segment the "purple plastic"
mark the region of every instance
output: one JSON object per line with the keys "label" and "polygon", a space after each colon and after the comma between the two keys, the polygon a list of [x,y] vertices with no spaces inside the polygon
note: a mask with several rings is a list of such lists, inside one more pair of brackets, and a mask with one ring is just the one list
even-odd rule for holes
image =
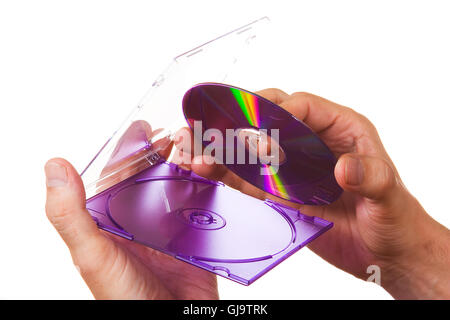
{"label": "purple plastic", "polygon": [[216,181],[212,181],[201,177],[161,158],[158,163],[98,194],[87,201],[87,208],[100,228],[158,250],[191,264],[243,284],[248,285],[295,252],[332,227],[332,223],[319,218],[306,216],[296,210],[270,200],[263,201],[247,196]]}
{"label": "purple plastic", "polygon": [[[338,198],[342,192],[334,177],[334,169],[336,162],[335,156],[323,142],[307,125],[279,106],[264,98],[248,91],[228,85],[215,83],[204,83],[195,86],[188,91],[183,98],[183,112],[188,123],[192,129],[193,121],[202,121],[202,134],[208,129],[214,128],[219,129],[225,138],[227,129],[267,129],[267,136],[271,134],[271,129],[279,129],[279,143],[286,156],[284,161],[280,163],[277,177],[268,182],[269,176],[261,174],[261,164],[258,160],[255,164],[239,164],[236,158],[237,152],[234,152],[234,162],[225,165],[239,176],[261,189],[274,195],[287,200],[303,204],[314,205],[329,204]],[[249,159],[249,151],[246,150],[245,159]],[[224,138],[222,149],[226,149],[226,142]],[[239,143],[235,136],[234,147]],[[245,96],[243,100],[235,97]]]}

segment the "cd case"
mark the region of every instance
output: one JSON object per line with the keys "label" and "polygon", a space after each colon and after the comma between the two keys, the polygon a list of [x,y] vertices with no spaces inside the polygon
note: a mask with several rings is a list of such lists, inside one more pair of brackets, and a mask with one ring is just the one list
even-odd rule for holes
{"label": "cd case", "polygon": [[[262,59],[262,52],[256,41],[257,35],[264,34],[269,20],[264,17],[195,48],[175,58],[166,70],[156,80],[150,90],[121,126],[106,143],[82,173],[87,195],[86,206],[99,228],[165,253],[190,264],[246,285],[250,284],[285,259],[332,227],[332,223],[316,217],[306,216],[297,210],[272,200],[260,200],[244,194],[218,181],[203,178],[173,162],[173,143],[176,132],[187,125],[182,108],[183,96],[195,85],[206,82],[219,83],[226,82],[253,89],[251,83],[255,73],[255,52]],[[310,204],[320,204],[332,202],[323,200]],[[335,160],[331,159],[331,168]]]}

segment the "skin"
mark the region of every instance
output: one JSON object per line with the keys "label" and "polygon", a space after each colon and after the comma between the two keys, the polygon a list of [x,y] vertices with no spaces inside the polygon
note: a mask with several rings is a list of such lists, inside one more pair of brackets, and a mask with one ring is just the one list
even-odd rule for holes
{"label": "skin", "polygon": [[[331,149],[339,159],[335,169],[335,178],[345,191],[337,201],[327,206],[302,206],[278,199],[276,200],[300,209],[304,214],[320,217],[334,222],[334,227],[309,245],[310,249],[335,266],[363,280],[368,278],[367,268],[371,265],[379,265],[381,272],[381,284],[395,299],[450,299],[450,231],[431,218],[403,184],[395,167],[384,148],[373,124],[363,116],[348,108],[307,93],[296,93],[289,95],[278,89],[266,89],[258,93],[281,106],[309,125]],[[73,167],[64,159],[52,159],[46,164],[47,182],[47,216],[68,246],[74,261],[95,297],[101,299],[218,299],[216,277],[211,274],[151,249],[98,230],[85,207],[85,195],[81,179]],[[257,198],[275,198],[241,179],[223,166],[214,164],[204,156],[192,156],[192,165],[183,165],[203,176],[222,181],[232,187]],[[187,150],[186,141],[176,141],[177,148]]]}

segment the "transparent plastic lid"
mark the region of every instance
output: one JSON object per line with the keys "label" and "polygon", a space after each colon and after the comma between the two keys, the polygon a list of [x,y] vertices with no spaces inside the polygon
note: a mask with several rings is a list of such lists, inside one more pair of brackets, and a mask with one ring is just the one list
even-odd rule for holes
{"label": "transparent plastic lid", "polygon": [[[82,177],[85,184],[87,199],[152,165],[155,154],[159,153],[170,161],[170,147],[173,142],[175,133],[181,128],[187,126],[182,110],[182,103],[183,95],[194,85],[205,82],[226,82],[233,81],[233,84],[251,89],[251,83],[245,83],[249,73],[253,73],[254,60],[258,35],[263,34],[269,20],[266,16],[225,34],[215,39],[175,57],[163,73],[157,77],[151,88],[138,105],[126,119],[120,127],[106,143],[82,173]],[[257,54],[260,59],[263,51],[258,50]],[[240,78],[240,74],[248,74]]]}

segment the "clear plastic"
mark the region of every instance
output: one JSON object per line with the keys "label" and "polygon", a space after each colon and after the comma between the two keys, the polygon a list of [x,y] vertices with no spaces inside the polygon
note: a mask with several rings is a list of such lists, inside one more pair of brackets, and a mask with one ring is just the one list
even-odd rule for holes
{"label": "clear plastic", "polygon": [[[100,191],[123,180],[124,173],[139,162],[141,170],[146,167],[144,158],[150,159],[152,155],[168,147],[178,129],[187,126],[182,111],[182,98],[188,89],[201,82],[226,82],[232,74],[234,84],[245,86],[238,74],[244,74],[248,71],[251,64],[247,63],[253,53],[261,56],[257,49],[257,34],[264,34],[264,30],[269,22],[268,17],[264,17],[223,35],[176,57],[173,60],[163,73],[157,77],[151,88],[138,105],[120,127],[106,143],[87,167],[82,173],[88,199]],[[124,141],[123,136],[130,131],[134,132],[134,141]],[[130,171],[136,173],[136,168]]]}

